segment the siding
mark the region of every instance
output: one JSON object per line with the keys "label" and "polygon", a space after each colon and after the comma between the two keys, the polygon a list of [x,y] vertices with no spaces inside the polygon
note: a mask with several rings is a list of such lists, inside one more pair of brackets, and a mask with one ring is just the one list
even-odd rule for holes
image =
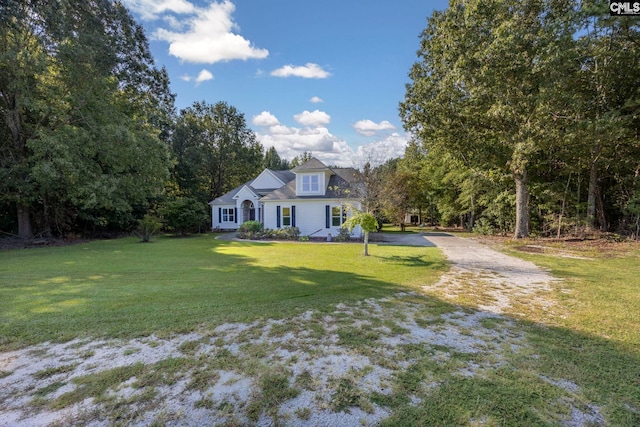
{"label": "siding", "polygon": [[[295,206],[295,216],[296,226],[300,229],[301,235],[309,235],[313,233],[313,237],[326,237],[329,232],[335,237],[339,232],[340,227],[334,227],[326,228],[326,205],[337,206],[341,205],[346,201],[342,200],[304,200],[296,199],[289,201],[280,200],[276,202],[264,202],[264,208],[265,228],[269,228],[273,229],[277,228],[277,206],[284,207],[290,207]],[[354,235],[359,237],[361,234],[359,227],[354,230]],[[359,203],[352,203],[353,206],[360,207]]]}

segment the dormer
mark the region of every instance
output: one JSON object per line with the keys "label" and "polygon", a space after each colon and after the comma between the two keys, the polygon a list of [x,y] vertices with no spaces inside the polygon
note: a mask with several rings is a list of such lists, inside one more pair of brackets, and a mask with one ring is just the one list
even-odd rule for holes
{"label": "dormer", "polygon": [[314,157],[308,161],[292,170],[292,171],[296,176],[296,196],[325,196],[330,177],[334,174],[333,171],[316,158]]}

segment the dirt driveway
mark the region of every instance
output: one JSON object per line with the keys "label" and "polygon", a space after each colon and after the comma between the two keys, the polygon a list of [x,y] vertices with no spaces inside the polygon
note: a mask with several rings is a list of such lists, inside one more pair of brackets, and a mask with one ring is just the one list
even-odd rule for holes
{"label": "dirt driveway", "polygon": [[[530,262],[498,252],[472,238],[460,238],[447,233],[437,232],[415,234],[383,234],[384,243],[415,246],[435,246],[441,249],[453,266],[435,285],[423,287],[426,292],[436,294],[448,300],[460,303],[474,301],[481,310],[499,314],[507,312],[515,314],[532,307],[550,308],[551,304],[547,294],[551,289],[550,283],[557,280],[547,272]],[[468,283],[474,283],[471,288]]]}

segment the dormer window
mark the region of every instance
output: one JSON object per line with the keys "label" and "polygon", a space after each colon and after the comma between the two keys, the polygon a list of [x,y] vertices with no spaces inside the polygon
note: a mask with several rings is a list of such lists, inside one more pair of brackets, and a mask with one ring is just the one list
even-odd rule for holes
{"label": "dormer window", "polygon": [[317,175],[304,175],[302,178],[302,191],[305,192],[318,192],[319,190],[319,176]]}

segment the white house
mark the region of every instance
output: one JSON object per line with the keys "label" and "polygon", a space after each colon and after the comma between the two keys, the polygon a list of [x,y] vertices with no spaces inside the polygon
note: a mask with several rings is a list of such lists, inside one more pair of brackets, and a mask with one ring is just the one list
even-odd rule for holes
{"label": "white house", "polygon": [[[336,236],[352,208],[361,209],[359,198],[363,191],[362,177],[358,171],[352,168],[329,168],[316,158],[313,158],[290,171],[274,171],[267,168],[254,179],[214,200],[209,203],[212,209],[212,229],[236,230],[244,221],[255,220],[259,221],[267,228],[274,229],[286,227],[299,227],[301,235],[325,237],[329,234]],[[352,235],[359,237],[362,231],[357,227]]]}

